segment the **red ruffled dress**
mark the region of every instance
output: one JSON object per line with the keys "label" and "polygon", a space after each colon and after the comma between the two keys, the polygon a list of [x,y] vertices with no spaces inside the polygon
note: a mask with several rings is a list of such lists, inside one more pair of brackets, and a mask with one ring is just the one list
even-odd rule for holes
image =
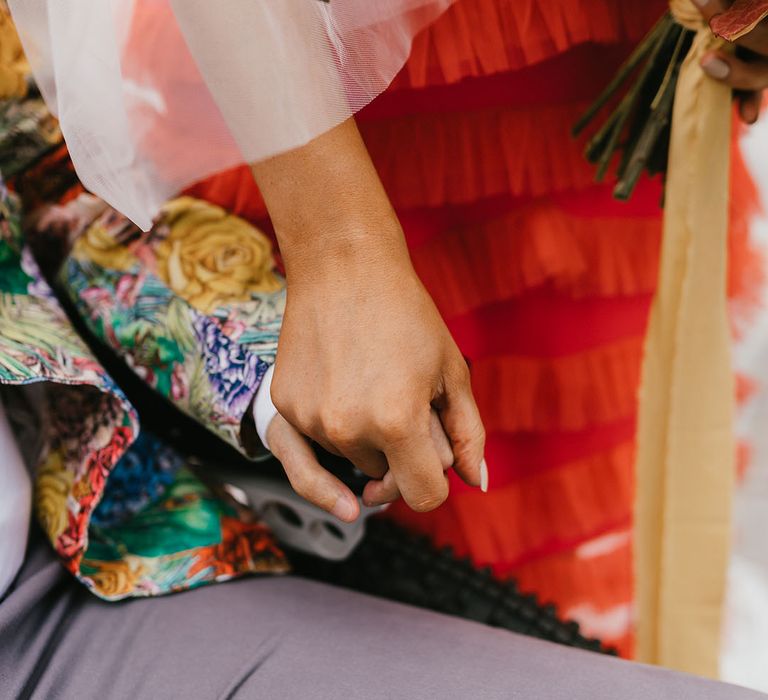
{"label": "red ruffled dress", "polygon": [[[358,116],[361,131],[405,230],[416,268],[471,366],[474,391],[488,432],[487,455],[491,478],[490,492],[484,495],[453,478],[448,502],[436,512],[417,515],[398,503],[390,516],[504,576],[515,576],[522,588],[558,605],[561,614],[580,620],[587,631],[631,655],[633,610],[631,534],[636,403],[644,332],[659,265],[662,183],[645,179],[629,204],[613,201],[610,184],[594,184],[594,169],[583,159],[583,144],[570,139],[570,126],[610,78],[621,61],[666,9],[666,0],[459,0],[440,20],[417,38],[409,62],[387,92]],[[733,164],[732,297],[744,299],[754,287],[756,266],[747,246],[747,221],[756,197],[739,157]],[[193,191],[263,225],[267,214],[246,168],[218,176]]]}

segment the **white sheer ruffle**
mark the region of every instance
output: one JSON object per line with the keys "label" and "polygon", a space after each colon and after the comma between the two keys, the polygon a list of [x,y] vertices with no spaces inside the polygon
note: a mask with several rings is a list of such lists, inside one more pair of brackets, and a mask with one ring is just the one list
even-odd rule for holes
{"label": "white sheer ruffle", "polygon": [[413,37],[447,8],[454,0],[129,0],[10,0],[11,9],[42,93],[60,121],[75,166],[84,185],[146,229],[161,204],[184,187],[205,176],[243,162],[255,162],[302,145],[348,118],[385,89],[407,59]]}

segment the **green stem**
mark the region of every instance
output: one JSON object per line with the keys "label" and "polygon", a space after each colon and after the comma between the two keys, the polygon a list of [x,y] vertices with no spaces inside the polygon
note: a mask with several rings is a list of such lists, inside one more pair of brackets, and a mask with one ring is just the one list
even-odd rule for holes
{"label": "green stem", "polygon": [[576,123],[572,129],[572,135],[578,136],[602,108],[606,105],[629,76],[651,52],[656,46],[660,37],[665,36],[671,25],[675,24],[671,14],[667,12],[662,17],[619,69],[615,77]]}
{"label": "green stem", "polygon": [[[621,101],[616,111],[618,118],[612,129],[610,137],[607,142],[599,161],[599,166],[596,176],[596,181],[601,181],[605,175],[616,150],[616,146],[629,118],[636,112],[635,108],[642,93],[650,78],[654,73],[663,50],[669,41],[678,40],[683,31],[681,27],[674,22],[667,25],[666,29],[657,39],[656,44],[652,47],[652,51],[637,80]],[[673,38],[677,33],[677,39]]]}
{"label": "green stem", "polygon": [[628,162],[624,176],[619,181],[614,190],[614,196],[618,199],[625,200],[629,198],[634,190],[641,174],[646,167],[660,136],[671,122],[674,100],[684,48],[687,44],[690,37],[690,32],[682,31],[679,37],[670,62],[669,68],[652,104],[651,113]]}

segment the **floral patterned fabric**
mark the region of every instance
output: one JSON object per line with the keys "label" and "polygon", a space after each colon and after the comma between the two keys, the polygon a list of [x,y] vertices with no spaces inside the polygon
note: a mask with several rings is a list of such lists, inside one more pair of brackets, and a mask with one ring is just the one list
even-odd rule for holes
{"label": "floral patterned fabric", "polygon": [[62,136],[57,122],[48,111],[42,99],[38,97],[17,101],[0,101],[0,161],[4,175],[11,177],[23,172],[37,161],[40,156],[52,150],[61,142]]}
{"label": "floral patterned fabric", "polygon": [[[263,449],[254,438],[244,439],[243,428],[260,381],[274,360],[285,301],[284,279],[276,272],[270,239],[243,220],[205,202],[183,197],[167,204],[153,229],[146,235],[96,197],[84,194],[64,145],[59,125],[39,96],[4,0],[0,0],[0,395],[35,480],[35,508],[39,522],[67,568],[97,595],[109,600],[166,593],[253,572],[285,572],[288,564],[267,530],[253,514],[200,474],[198,456],[180,452],[162,438],[140,428],[141,415],[96,357],[118,358],[157,394],[242,453],[255,458]],[[24,202],[25,227],[22,232],[20,200]]]}
{"label": "floral patterned fabric", "polygon": [[[249,513],[206,485],[184,457],[151,433],[140,433],[138,413],[81,339],[39,269],[21,232],[19,202],[0,186],[0,384],[5,385],[3,397],[20,428],[41,439],[30,458],[35,468],[35,506],[39,521],[66,567],[97,595],[109,600],[166,593],[253,572],[284,572],[288,565],[266,529]],[[94,336],[113,349],[149,385],[234,447],[247,452],[239,427],[261,379],[274,358],[284,303],[284,283],[274,269],[269,241],[252,226],[198,200],[182,199],[170,204],[151,233],[143,234],[111,210],[97,206],[98,218],[87,226],[61,269],[60,285]],[[205,237],[194,233],[207,226]]]}
{"label": "floral patterned fabric", "polygon": [[115,350],[145,382],[240,451],[248,452],[240,436],[240,425],[263,376],[274,361],[285,302],[284,282],[275,271],[270,241],[250,224],[208,203],[186,197],[169,203],[148,235],[109,208],[79,237],[62,273],[62,282],[92,334]]}

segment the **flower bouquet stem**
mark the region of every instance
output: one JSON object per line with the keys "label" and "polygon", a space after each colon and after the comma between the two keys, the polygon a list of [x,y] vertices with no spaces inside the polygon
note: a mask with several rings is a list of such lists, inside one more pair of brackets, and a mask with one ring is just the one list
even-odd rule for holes
{"label": "flower bouquet stem", "polygon": [[[652,174],[664,172],[674,99],[680,67],[692,43],[694,32],[681,27],[667,12],[620,68],[616,76],[573,127],[574,136],[580,135],[607,105],[615,103],[613,110],[587,143],[585,151],[588,160],[597,165],[596,180],[603,181],[612,163],[618,158],[617,176],[618,181],[614,189],[614,197],[625,200],[630,197],[643,171],[647,170]],[[625,93],[621,100],[617,97],[623,88]],[[634,76],[634,82],[625,87]]]}
{"label": "flower bouquet stem", "polygon": [[[617,162],[614,196],[622,201],[630,198],[643,172],[653,175],[666,173],[673,108],[680,70],[696,33],[679,25],[669,11],[656,24],[620,68],[617,74],[572,128],[574,136],[579,136],[607,106],[613,105],[613,109],[588,141],[585,151],[588,160],[597,165],[596,180],[603,181],[612,163]],[[726,10],[711,20],[713,34],[729,41],[736,41],[768,18],[768,0],[734,0]],[[737,53],[744,61],[755,55],[741,46],[736,46]]]}

